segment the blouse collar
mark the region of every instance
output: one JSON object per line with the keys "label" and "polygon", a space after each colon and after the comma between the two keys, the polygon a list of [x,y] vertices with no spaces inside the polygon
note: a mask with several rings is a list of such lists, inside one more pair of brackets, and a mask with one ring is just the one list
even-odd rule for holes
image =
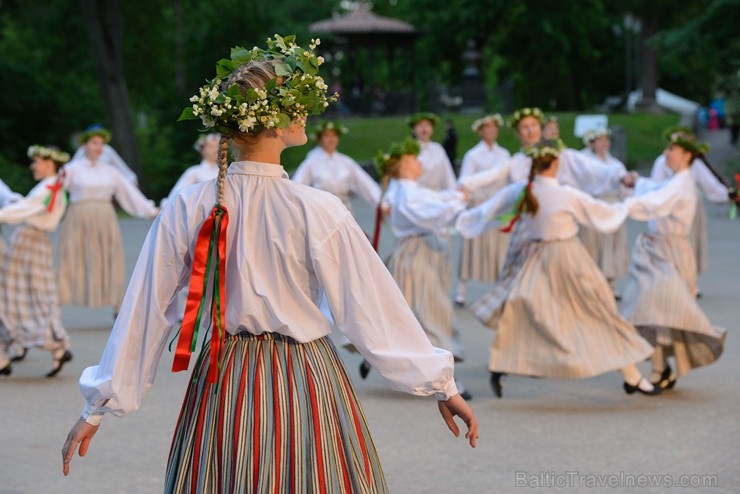
{"label": "blouse collar", "polygon": [[270,177],[288,178],[288,174],[281,165],[275,164],[250,161],[237,161],[239,162],[234,162],[229,166],[228,173],[233,174],[252,175]]}
{"label": "blouse collar", "polygon": [[559,185],[557,178],[540,175],[536,175],[534,180],[536,183],[549,186],[555,186]]}

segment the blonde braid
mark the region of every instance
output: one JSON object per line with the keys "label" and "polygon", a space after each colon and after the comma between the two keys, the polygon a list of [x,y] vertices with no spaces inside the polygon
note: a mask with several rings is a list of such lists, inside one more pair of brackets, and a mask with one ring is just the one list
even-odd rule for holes
{"label": "blonde braid", "polygon": [[228,165],[228,138],[225,136],[221,136],[219,147],[219,157],[218,168],[219,166],[217,181],[217,204],[222,205],[223,203],[224,188]]}

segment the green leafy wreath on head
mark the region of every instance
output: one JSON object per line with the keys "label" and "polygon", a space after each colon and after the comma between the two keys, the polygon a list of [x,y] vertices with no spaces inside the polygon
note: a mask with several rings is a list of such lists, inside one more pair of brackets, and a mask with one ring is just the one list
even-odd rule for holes
{"label": "green leafy wreath on head", "polygon": [[404,155],[410,155],[417,156],[420,152],[421,149],[419,143],[414,139],[407,136],[403,142],[399,143],[392,143],[388,151],[379,150],[376,154],[374,161],[378,175],[382,177],[386,175],[388,166],[392,160],[397,159]]}

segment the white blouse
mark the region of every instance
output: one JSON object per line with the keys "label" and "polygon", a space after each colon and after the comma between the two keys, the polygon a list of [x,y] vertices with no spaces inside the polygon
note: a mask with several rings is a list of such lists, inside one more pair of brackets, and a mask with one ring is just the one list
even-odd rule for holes
{"label": "white blouse", "polygon": [[[624,163],[607,152],[605,159],[595,153],[589,147],[579,151],[589,158],[608,166],[615,166],[623,176],[629,173]],[[608,191],[598,197],[607,200],[618,200],[621,196],[620,192],[622,192],[621,187],[616,190]]]}
{"label": "white blouse", "polygon": [[362,168],[355,160],[344,154],[337,152],[330,154],[320,149],[312,152],[312,156],[305,159],[297,168],[292,178],[296,182],[329,192],[337,196],[347,205],[350,194],[355,194],[374,207],[380,202],[381,190],[379,186]]}
{"label": "white blouse", "polygon": [[47,187],[56,184],[57,176],[51,176],[39,181],[26,197],[0,209],[0,223],[17,224],[23,223],[40,230],[50,232],[56,229],[66,209],[66,205],[63,189],[58,192],[52,211],[48,213],[46,201],[50,196],[51,190]]}
{"label": "white blouse", "polygon": [[[558,181],[564,185],[570,185],[596,197],[615,192],[619,189],[621,179],[627,173],[621,167],[610,164],[606,165],[573,149],[565,149],[560,154],[559,160]],[[503,178],[507,178],[509,183],[527,181],[531,166],[531,158],[525,156],[521,151],[500,166],[472,175],[460,178],[459,184],[473,193],[494,183]]]}
{"label": "white blouse", "polygon": [[[115,149],[108,144],[104,144],[103,151],[98,161],[111,165],[125,177],[127,181],[136,186],[138,183],[138,179],[136,175],[115,150]],[[80,146],[75,152],[71,161],[77,161],[82,159],[86,159],[85,150],[85,146]]]}
{"label": "white blouse", "polygon": [[114,167],[102,162],[93,163],[86,158],[69,162],[64,168],[65,172],[64,184],[69,193],[70,204],[89,201],[111,202],[114,198],[125,211],[134,216],[144,218],[156,216],[158,212],[153,201],[149,200]]}
{"label": "white blouse", "polygon": [[[577,235],[581,225],[606,233],[616,231],[624,222],[627,216],[627,207],[620,203],[608,203],[594,198],[590,195],[568,185],[562,185],[554,178],[537,175],[533,181],[532,190],[539,204],[538,212],[534,215],[524,214],[520,218],[522,231],[526,238],[545,241],[569,239]],[[526,185],[526,180],[507,186],[481,205],[464,212],[457,219],[456,228],[463,237],[472,238],[480,235],[488,230],[502,226],[497,217],[512,210],[522,190]]]}
{"label": "white blouse", "polygon": [[425,143],[419,142],[421,149],[418,159],[422,165],[423,175],[419,177],[418,182],[421,186],[434,190],[446,190],[455,188],[455,177],[452,166],[444,148],[439,143],[432,141]]}
{"label": "white blouse", "polygon": [[[231,163],[225,185],[224,203],[230,215],[227,233],[226,326],[229,333],[249,332],[255,334],[274,332],[292,337],[299,342],[309,342],[328,335],[331,325],[319,310],[322,297],[326,297],[336,325],[394,389],[418,395],[435,395],[442,400],[456,394],[451,353],[431,345],[395,282],[355,221],[337,198],[328,193],[293,183],[280,165],[250,162]],[[216,191],[212,182],[187,187],[165,206],[153,224],[143,246],[110,337],[99,364],[84,371],[79,382],[87,403],[82,416],[90,423],[97,423],[105,412],[120,416],[137,409],[153,383],[157,366],[173,326],[177,323],[176,294],[188,283],[197,233],[214,206]]]}
{"label": "white blouse", "polygon": [[[500,165],[511,159],[511,155],[508,150],[504,149],[496,143],[489,147],[484,141],[480,141],[478,144],[465,153],[461,164],[460,177],[476,174]],[[499,180],[476,193],[476,199],[484,199],[489,197],[498,190],[507,184],[506,177],[502,176]]]}
{"label": "white blouse", "polygon": [[215,180],[218,175],[218,165],[215,163],[210,163],[204,160],[199,164],[188,168],[180,177],[169,193],[167,199],[172,199],[181,188],[190,185],[192,185],[211,180]]}
{"label": "white blouse", "polygon": [[452,190],[446,191],[435,191],[421,186],[418,181],[403,179],[398,179],[391,206],[390,225],[395,237],[399,239],[415,235],[420,235],[432,233],[443,236],[447,234],[455,218],[467,206],[462,192]]}
{"label": "white blouse", "polygon": [[19,194],[14,192],[0,179],[0,207],[3,207],[23,197],[23,196]]}
{"label": "white blouse", "polygon": [[641,177],[636,182],[634,196],[627,199],[624,204],[629,208],[630,217],[639,221],[647,221],[648,230],[654,234],[665,235],[688,236],[691,230],[698,200],[697,192],[690,171],[686,169],[681,171],[668,180],[658,181]]}
{"label": "white blouse", "polygon": [[[693,180],[707,199],[712,202],[719,203],[724,203],[729,201],[728,191],[726,186],[721,183],[707,167],[703,160],[697,158],[692,163],[690,167],[690,174]],[[663,181],[669,179],[674,175],[667,163],[664,155],[660,155],[655,161],[651,173],[651,179],[658,181]]]}

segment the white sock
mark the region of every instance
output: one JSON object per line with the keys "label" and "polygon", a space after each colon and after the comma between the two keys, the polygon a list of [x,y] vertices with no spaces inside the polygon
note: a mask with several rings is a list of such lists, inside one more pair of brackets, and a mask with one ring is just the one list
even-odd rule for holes
{"label": "white sock", "polygon": [[466,282],[461,280],[459,282],[458,280],[457,292],[455,297],[455,301],[464,303],[466,298]]}

